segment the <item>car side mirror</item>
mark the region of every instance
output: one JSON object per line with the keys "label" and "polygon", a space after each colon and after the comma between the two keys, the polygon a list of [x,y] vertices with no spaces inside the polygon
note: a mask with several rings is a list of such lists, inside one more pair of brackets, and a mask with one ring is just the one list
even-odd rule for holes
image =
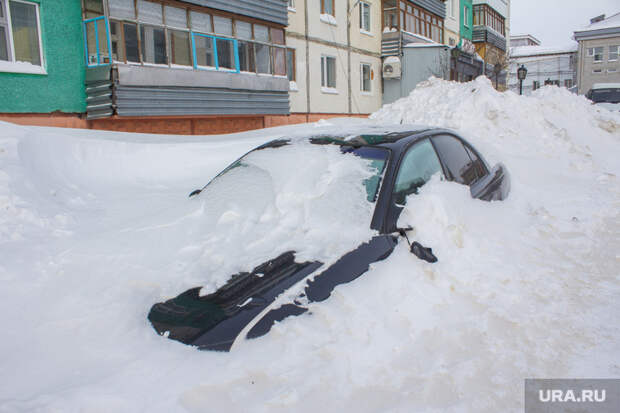
{"label": "car side mirror", "polygon": [[410,247],[410,251],[419,258],[430,263],[434,263],[438,261],[437,257],[433,253],[431,248],[426,248],[416,241],[414,241]]}

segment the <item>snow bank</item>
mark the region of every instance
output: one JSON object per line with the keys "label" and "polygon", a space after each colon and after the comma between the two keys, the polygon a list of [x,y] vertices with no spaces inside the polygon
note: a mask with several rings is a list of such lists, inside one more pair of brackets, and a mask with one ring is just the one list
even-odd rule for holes
{"label": "snow bank", "polygon": [[[374,114],[374,121],[340,120],[219,137],[178,137],[20,127],[0,122],[0,312],[7,314],[0,343],[0,362],[5,373],[0,382],[0,411],[258,411],[403,411],[522,411],[524,377],[619,377],[620,331],[616,314],[620,313],[620,182],[620,120],[618,115],[595,107],[582,98],[549,86],[527,97],[495,92],[485,79],[461,85],[432,79],[403,99]],[[292,185],[302,179],[290,163],[266,165],[257,157],[251,177],[270,187],[271,194],[255,193],[262,213],[249,217],[243,203],[232,206],[202,196],[188,201],[187,194],[210,180],[220,170],[254,146],[277,137],[319,133],[351,134],[363,125],[388,129],[387,122],[422,123],[459,129],[491,162],[502,161],[512,174],[512,191],[507,201],[488,203],[471,199],[466,188],[435,179],[409,200],[400,222],[415,227],[412,238],[433,249],[440,261],[431,265],[412,256],[402,241],[391,256],[352,283],[338,286],[328,301],[311,305],[311,313],[277,324],[269,335],[246,343],[232,353],[201,352],[156,335],[145,317],[151,305],[162,297],[175,295],[201,277],[210,289],[219,282],[201,270],[215,265],[206,250],[215,247],[211,223],[227,223],[231,242],[244,242],[247,228],[260,228],[262,218],[282,224],[301,222],[304,229],[290,238],[321,254],[322,247],[312,231],[326,222],[299,208],[315,201],[327,208],[332,192],[321,174],[309,174],[306,192]],[[341,156],[328,175],[338,182],[361,178],[364,172]],[[245,263],[243,254],[223,248],[220,267]],[[247,245],[247,256],[270,249],[266,238],[256,238]],[[334,232],[349,219],[344,211],[334,211]],[[305,168],[326,168],[309,160]],[[309,149],[291,149],[293,158]],[[366,226],[356,236],[365,237]]]}

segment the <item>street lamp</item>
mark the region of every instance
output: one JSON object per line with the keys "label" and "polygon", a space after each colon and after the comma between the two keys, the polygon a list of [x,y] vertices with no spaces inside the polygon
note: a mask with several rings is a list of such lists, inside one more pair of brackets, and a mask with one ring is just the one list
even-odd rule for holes
{"label": "street lamp", "polygon": [[522,95],[522,88],[523,80],[526,78],[527,74],[527,69],[523,64],[518,68],[517,73],[517,75],[519,80],[520,88],[520,95]]}

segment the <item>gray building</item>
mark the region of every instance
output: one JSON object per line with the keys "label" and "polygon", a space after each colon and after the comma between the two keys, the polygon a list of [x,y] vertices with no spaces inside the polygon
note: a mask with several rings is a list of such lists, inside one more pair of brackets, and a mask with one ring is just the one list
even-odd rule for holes
{"label": "gray building", "polygon": [[593,18],[588,26],[574,32],[574,39],[579,43],[578,50],[578,65],[577,72],[578,94],[586,94],[595,83],[620,83],[620,33],[620,12],[607,18],[603,15]]}
{"label": "gray building", "polygon": [[[284,30],[288,23],[287,2],[282,0],[186,0],[182,1],[150,0],[83,0],[86,69],[87,115],[89,119],[113,118],[120,121],[130,119],[137,123],[141,120],[156,117],[201,117],[229,115],[238,124],[245,122],[243,116],[258,115],[287,115],[289,111],[289,82],[287,76],[287,53]],[[244,129],[252,129],[254,125],[249,125]]]}
{"label": "gray building", "polygon": [[[390,78],[384,74],[383,104],[391,103],[402,97],[408,96],[419,83],[426,80],[432,76],[448,79],[450,75],[451,51],[453,49],[446,45],[435,43],[411,43],[402,47],[402,55],[397,64],[401,65],[400,72],[400,77]],[[392,64],[397,61],[392,58],[387,58],[384,66]]]}

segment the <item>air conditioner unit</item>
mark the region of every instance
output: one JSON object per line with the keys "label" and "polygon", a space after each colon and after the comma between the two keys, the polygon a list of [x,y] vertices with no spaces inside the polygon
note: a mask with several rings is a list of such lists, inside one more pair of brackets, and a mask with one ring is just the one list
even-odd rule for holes
{"label": "air conditioner unit", "polygon": [[390,56],[385,59],[383,63],[382,74],[383,78],[389,79],[400,78],[401,76],[401,61],[399,57],[394,56]]}

